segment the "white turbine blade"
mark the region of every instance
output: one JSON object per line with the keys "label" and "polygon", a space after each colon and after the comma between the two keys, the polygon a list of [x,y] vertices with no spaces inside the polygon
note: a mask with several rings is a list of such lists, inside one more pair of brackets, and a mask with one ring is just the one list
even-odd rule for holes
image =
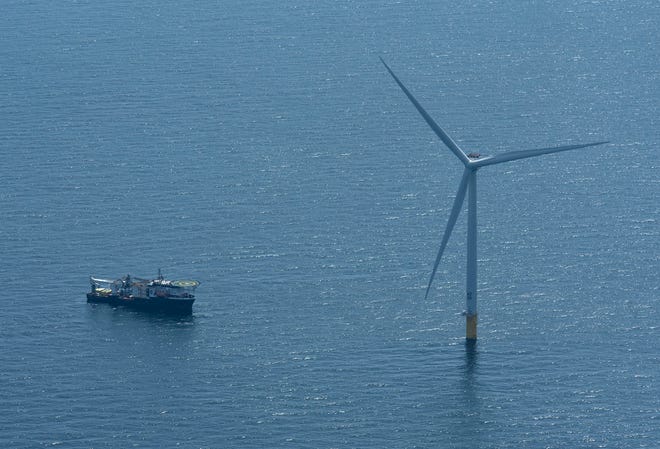
{"label": "white turbine blade", "polygon": [[497,164],[500,163],[547,154],[582,148],[609,143],[604,141],[605,142],[600,142],[554,147],[517,151],[513,151],[490,157],[487,157],[483,159],[473,161],[471,165],[478,167]]}
{"label": "white turbine blade", "polygon": [[445,248],[462,207],[470,176],[475,176],[475,172],[467,168],[464,171],[453,205],[453,206],[443,237],[433,268],[425,294],[425,299],[427,298],[435,275]]}
{"label": "white turbine blade", "polygon": [[449,136],[433,119],[418,102],[408,89],[407,89],[382,58],[379,58],[392,77],[425,120],[435,133],[464,164],[468,164],[469,160],[467,156]]}

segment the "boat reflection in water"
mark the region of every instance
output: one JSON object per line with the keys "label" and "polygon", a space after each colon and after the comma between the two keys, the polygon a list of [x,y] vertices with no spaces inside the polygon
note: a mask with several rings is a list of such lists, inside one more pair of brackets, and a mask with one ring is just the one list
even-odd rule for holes
{"label": "boat reflection in water", "polygon": [[154,279],[146,279],[134,277],[127,275],[119,279],[113,280],[90,277],[91,290],[87,295],[87,303],[105,303],[115,306],[124,306],[140,310],[182,315],[192,314],[192,306],[195,300],[194,291],[200,282],[191,280],[165,280],[159,270],[158,277]]}

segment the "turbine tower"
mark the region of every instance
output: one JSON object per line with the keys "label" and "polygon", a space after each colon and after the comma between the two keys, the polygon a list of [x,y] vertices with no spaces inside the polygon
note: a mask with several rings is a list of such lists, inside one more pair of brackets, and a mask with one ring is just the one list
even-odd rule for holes
{"label": "turbine tower", "polygon": [[434,278],[446,246],[463,204],[466,192],[468,192],[467,243],[466,309],[466,339],[474,341],[477,337],[477,171],[482,167],[547,154],[604,144],[609,142],[600,142],[508,152],[493,156],[485,156],[478,153],[465,153],[433,119],[424,109],[381,57],[382,63],[398,85],[434,132],[465,166],[464,170],[437,256],[435,260],[424,298],[427,298]]}

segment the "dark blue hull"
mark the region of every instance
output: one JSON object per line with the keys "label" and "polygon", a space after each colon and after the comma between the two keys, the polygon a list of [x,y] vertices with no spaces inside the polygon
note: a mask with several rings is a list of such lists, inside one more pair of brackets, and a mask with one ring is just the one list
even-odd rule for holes
{"label": "dark blue hull", "polygon": [[93,293],[87,293],[87,302],[90,303],[102,303],[109,304],[113,301],[118,299],[120,297],[117,295],[101,295]]}
{"label": "dark blue hull", "polygon": [[175,298],[159,297],[151,298],[129,297],[114,295],[99,295],[92,293],[87,293],[87,303],[105,303],[114,306],[122,306],[144,311],[182,315],[188,315],[192,314],[192,306],[195,300],[194,298]]}

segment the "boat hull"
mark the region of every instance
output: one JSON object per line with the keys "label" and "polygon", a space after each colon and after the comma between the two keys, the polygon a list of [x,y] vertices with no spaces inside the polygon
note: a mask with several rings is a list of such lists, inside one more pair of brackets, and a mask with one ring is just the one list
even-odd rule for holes
{"label": "boat hull", "polygon": [[181,315],[188,315],[192,314],[192,308],[195,298],[165,298],[157,297],[151,298],[133,297],[129,297],[117,295],[97,295],[93,293],[87,293],[87,303],[104,303],[113,306],[121,306],[143,311],[152,312]]}
{"label": "boat hull", "polygon": [[90,303],[102,303],[109,304],[113,301],[119,299],[119,295],[102,295],[91,293],[87,293],[87,302]]}

